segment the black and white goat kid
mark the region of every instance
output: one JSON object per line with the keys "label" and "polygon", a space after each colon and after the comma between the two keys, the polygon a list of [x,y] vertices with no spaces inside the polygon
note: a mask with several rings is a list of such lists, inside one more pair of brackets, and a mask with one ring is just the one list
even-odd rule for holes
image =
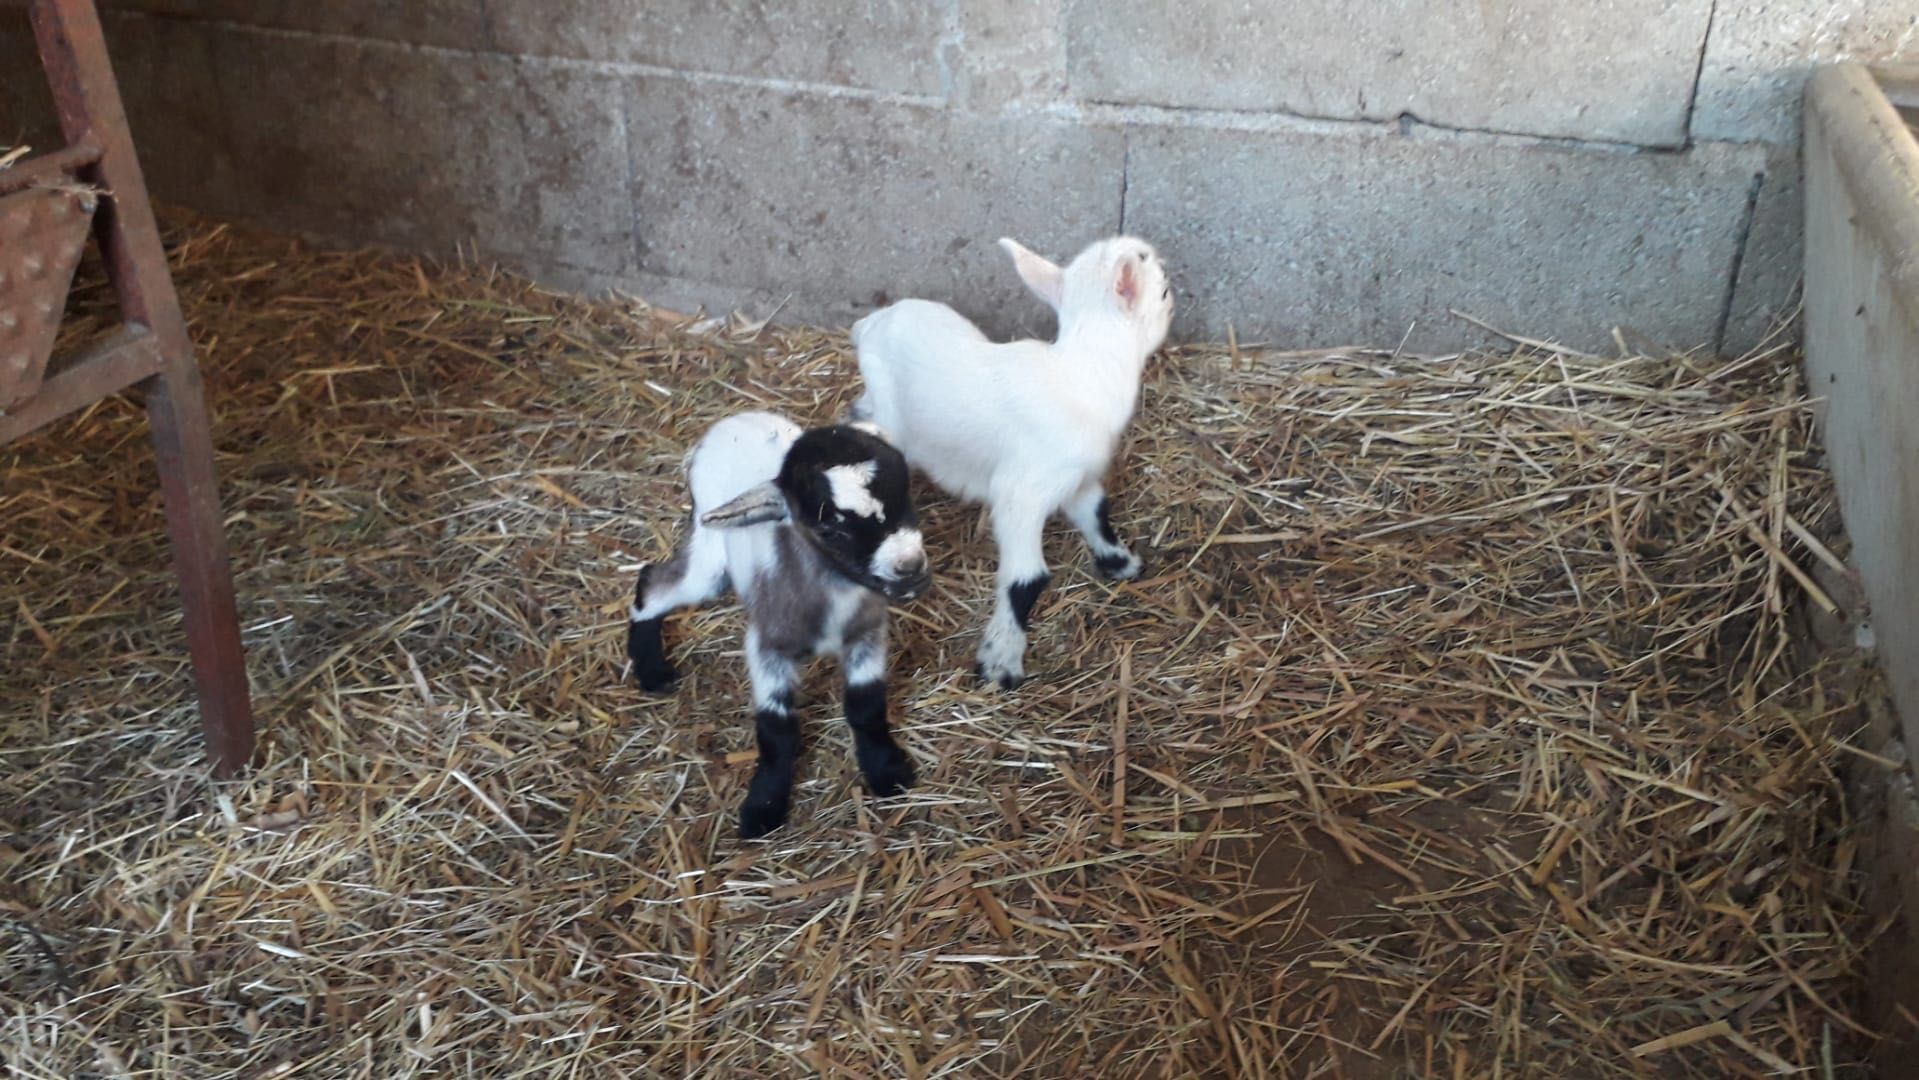
{"label": "black and white goat kid", "polygon": [[668,562],[642,567],[630,616],[628,652],[637,681],[649,693],[668,690],[678,677],[662,650],[661,621],[674,610],[715,600],[730,587],[740,595],[748,618],[744,644],[755,709],[759,760],[739,817],[743,837],[760,837],[786,821],[801,742],[793,701],[801,662],[817,655],[837,656],[845,675],[845,707],[863,777],[875,796],[893,797],[915,783],[914,764],[889,733],[886,695],[888,601],[910,600],[925,589],[929,574],[903,456],[868,423],[807,429],[771,413],[751,412],[730,416],[711,427],[687,458],[686,471],[694,507],[688,532]]}

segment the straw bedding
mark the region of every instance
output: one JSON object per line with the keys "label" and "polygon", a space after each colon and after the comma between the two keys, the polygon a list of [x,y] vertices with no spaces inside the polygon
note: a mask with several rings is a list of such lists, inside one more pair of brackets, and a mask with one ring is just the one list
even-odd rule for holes
{"label": "straw bedding", "polygon": [[621,684],[623,616],[637,563],[666,553],[684,513],[678,461],[706,422],[747,406],[835,418],[856,380],[842,334],[689,320],[550,295],[488,268],[323,250],[178,218],[168,236],[214,400],[230,536],[263,733],[259,766],[241,781],[210,783],[200,757],[145,430],[135,405],[117,400],[0,455],[0,569],[12,585],[0,651],[0,1055],[21,1077],[138,1076],[1744,1076],[1855,1071],[1872,1034],[1852,1013],[1871,926],[1859,909],[1839,768],[1852,711],[1794,645],[1794,620],[1836,520],[1791,355],[1776,348],[1734,362],[1514,348],[1449,357],[1188,346],[1155,359],[1115,492],[1117,526],[1150,561],[1143,581],[1106,587],[1066,528],[1048,534],[1056,585],[1037,610],[1031,682],[1011,697],[976,690],[970,654],[990,601],[993,554],[978,511],[921,491],[938,584],[896,619],[895,718],[925,780],[908,798],[878,804],[861,793],[827,664],[808,681],[807,755],[792,824],[765,843],[741,844],[732,818],[753,758],[736,609],[716,606],[668,624],[685,683],[661,701]]}

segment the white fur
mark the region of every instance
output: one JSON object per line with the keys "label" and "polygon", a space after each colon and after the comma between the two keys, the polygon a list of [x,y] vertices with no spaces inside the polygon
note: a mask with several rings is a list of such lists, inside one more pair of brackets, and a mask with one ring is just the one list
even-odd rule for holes
{"label": "white fur", "polygon": [[757,627],[749,625],[744,638],[744,650],[747,660],[749,680],[756,709],[785,713],[789,711],[787,699],[797,679],[796,665],[790,660],[763,647]]}
{"label": "white fur", "polygon": [[687,480],[694,502],[696,516],[711,511],[761,483],[775,479],[787,452],[802,433],[801,427],[783,416],[766,412],[744,412],[721,419],[709,429],[686,459]]}
{"label": "white fur", "polygon": [[864,596],[861,588],[839,580],[829,582],[829,598],[819,630],[815,650],[818,654],[844,657],[849,643],[845,636],[845,629],[857,613]]}
{"label": "white fur", "polygon": [[853,645],[844,654],[845,681],[850,687],[882,681],[887,675],[887,652],[885,636],[883,631],[872,640]]}
{"label": "white fur", "polygon": [[885,520],[884,505],[870,492],[870,484],[877,472],[877,464],[871,460],[863,463],[834,466],[825,470],[833,500],[842,510],[881,521]]}
{"label": "white fur", "polygon": [[710,428],[689,457],[686,476],[694,504],[693,555],[697,560],[703,548],[718,547],[728,577],[742,594],[777,563],[774,522],[749,527],[712,529],[698,523],[702,516],[760,485],[773,482],[789,449],[803,430],[788,418],[765,412],[745,412],[724,418]]}
{"label": "white fur", "polygon": [[896,579],[905,576],[902,567],[924,564],[924,550],[922,533],[917,529],[900,529],[888,535],[875,551],[869,570],[877,577]]}
{"label": "white fur", "polygon": [[[1057,340],[995,343],[949,306],[924,300],[903,300],[857,321],[851,330],[866,388],[855,412],[881,426],[910,463],[951,494],[990,505],[1000,552],[999,603],[979,651],[982,670],[989,678],[1022,677],[1025,634],[1012,616],[1007,589],[1045,573],[1039,531],[1048,517],[1067,508],[1097,554],[1124,558],[1136,575],[1137,559],[1099,537],[1094,510],[1103,494],[1101,483],[1135,410],[1145,361],[1164,341],[1173,312],[1169,284],[1156,251],[1137,238],[1117,237],[1092,244],[1063,269],[1010,240],[1000,241],[1028,286],[1059,313]],[[1130,298],[1120,287],[1130,277]]]}
{"label": "white fur", "polygon": [[1023,677],[1023,656],[1026,645],[1026,635],[1012,618],[991,618],[982,634],[977,656],[982,672],[1009,673]]}

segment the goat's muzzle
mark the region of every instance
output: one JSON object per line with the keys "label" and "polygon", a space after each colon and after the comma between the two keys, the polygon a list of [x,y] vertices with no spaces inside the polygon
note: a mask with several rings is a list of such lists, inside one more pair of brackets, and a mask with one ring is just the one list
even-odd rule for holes
{"label": "goat's muzzle", "polygon": [[879,583],[881,592],[889,601],[904,602],[912,600],[924,593],[929,586],[931,579],[930,570],[922,564],[918,571],[898,578],[882,579]]}

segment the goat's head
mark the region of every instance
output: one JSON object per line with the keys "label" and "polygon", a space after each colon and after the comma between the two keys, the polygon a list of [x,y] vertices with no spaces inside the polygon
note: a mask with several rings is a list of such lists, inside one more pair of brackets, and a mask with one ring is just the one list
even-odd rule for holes
{"label": "goat's head", "polygon": [[1118,236],[1093,243],[1062,268],[1011,239],[1003,238],[998,243],[1013,259],[1016,270],[1029,288],[1058,313],[1063,334],[1069,324],[1088,317],[1115,317],[1136,328],[1144,356],[1164,343],[1174,311],[1170,283],[1164,264],[1151,244],[1132,236]]}
{"label": "goat's head", "polygon": [[930,572],[909,488],[909,469],[901,453],[869,422],[808,429],[789,447],[776,480],[755,487],[703,516],[702,523],[718,527],[742,527],[777,521],[789,522],[840,575],[898,602],[916,598],[930,583]]}

